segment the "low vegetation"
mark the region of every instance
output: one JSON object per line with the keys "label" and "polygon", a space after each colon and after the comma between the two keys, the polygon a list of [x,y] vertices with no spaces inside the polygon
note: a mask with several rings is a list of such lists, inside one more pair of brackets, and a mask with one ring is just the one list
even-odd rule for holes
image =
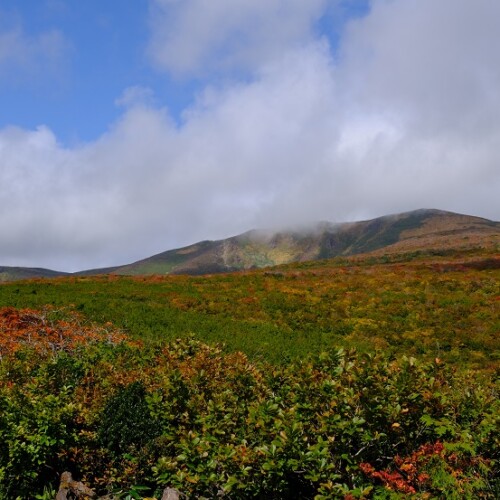
{"label": "low vegetation", "polygon": [[54,498],[60,474],[66,470],[102,495],[112,493],[118,498],[158,497],[165,486],[175,487],[192,498],[476,498],[499,498],[499,444],[498,349],[500,280],[497,256],[489,251],[449,252],[439,255],[421,253],[297,264],[260,271],[202,277],[98,278],[80,277],[1,284],[0,290],[0,498]]}
{"label": "low vegetation", "polygon": [[500,260],[493,252],[467,252],[418,253],[388,257],[337,259],[282,266],[259,271],[198,277],[183,276],[123,277],[79,277],[25,281],[0,285],[0,306],[41,309],[48,304],[61,311],[78,311],[86,319],[101,325],[110,322],[134,338],[152,342],[173,340],[190,334],[207,343],[224,343],[230,351],[241,350],[253,359],[261,359],[275,363],[319,353],[332,346],[354,347],[362,351],[383,350],[388,353],[441,358],[456,365],[484,369],[494,369],[498,362],[498,333],[500,329]]}

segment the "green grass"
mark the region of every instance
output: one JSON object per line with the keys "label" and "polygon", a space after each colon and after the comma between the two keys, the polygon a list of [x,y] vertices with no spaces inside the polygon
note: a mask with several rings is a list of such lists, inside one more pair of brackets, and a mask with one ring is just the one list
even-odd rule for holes
{"label": "green grass", "polygon": [[[31,308],[21,313],[8,309],[2,310],[0,381],[0,498],[53,498],[62,472],[68,470],[101,495],[113,492],[132,498],[161,497],[164,486],[175,487],[192,498],[309,498],[499,498],[499,433],[498,362],[500,322],[500,269],[498,256],[483,249],[473,252],[416,253],[375,258],[358,257],[286,265],[259,271],[207,276],[117,277],[74,277],[0,284],[0,307]],[[120,341],[113,325],[141,342]],[[225,349],[205,345],[223,342]]]}
{"label": "green grass", "polygon": [[[41,308],[46,305],[79,311],[87,320],[99,323],[111,322],[134,337],[154,342],[173,339],[193,334],[205,343],[226,343],[228,350],[241,350],[250,356],[277,362],[320,352],[331,346],[353,346],[364,351],[382,349],[388,352],[442,357],[454,363],[491,368],[498,362],[500,271],[492,265],[482,270],[465,265],[476,256],[469,253],[439,257],[430,255],[397,256],[387,259],[340,259],[283,266],[270,270],[196,277],[176,276],[145,278],[118,277],[106,278],[69,278],[12,283],[0,285],[0,306]],[[478,254],[477,258],[496,260]]]}

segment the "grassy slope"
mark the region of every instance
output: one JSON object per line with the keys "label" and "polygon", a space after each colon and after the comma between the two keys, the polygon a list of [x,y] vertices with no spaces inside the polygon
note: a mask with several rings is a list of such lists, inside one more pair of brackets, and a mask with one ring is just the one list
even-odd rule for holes
{"label": "grassy slope", "polygon": [[482,246],[494,247],[500,245],[500,224],[479,218],[435,210],[419,210],[411,212],[378,218],[367,221],[335,225],[327,223],[319,224],[308,228],[275,232],[253,231],[224,240],[202,242],[180,249],[168,251],[117,269],[116,273],[126,275],[159,274],[201,274],[259,268],[293,262],[313,260],[378,251],[383,253],[388,246],[390,252],[396,252],[429,248],[468,248]]}
{"label": "grassy slope", "polygon": [[445,252],[441,255],[423,254],[396,255],[392,257],[362,257],[293,264],[267,270],[200,277],[174,276],[145,278],[107,277],[95,278],[85,277],[10,283],[0,285],[0,306],[39,308],[48,305],[79,310],[90,320],[102,323],[110,321],[135,336],[148,339],[172,339],[192,333],[207,342],[225,342],[230,350],[242,350],[251,356],[276,361],[320,351],[332,345],[353,345],[363,350],[380,349],[402,353],[440,357],[452,362],[483,368],[494,368],[498,362],[498,334],[500,330],[500,258],[490,250],[477,250],[464,252]]}
{"label": "grassy slope", "polygon": [[[127,265],[82,271],[74,274],[78,276],[99,275],[113,273],[120,275],[188,274],[197,275],[267,267],[293,262],[300,262],[370,252],[378,254],[396,253],[427,249],[457,248],[464,249],[483,247],[492,249],[500,247],[500,223],[474,217],[435,210],[417,210],[412,212],[388,216],[361,222],[341,224],[322,223],[300,229],[278,231],[250,231],[241,235],[218,241],[203,241],[187,247],[167,251]],[[52,277],[68,274],[44,269],[10,268],[0,268],[0,281],[44,277]]]}
{"label": "grassy slope", "polygon": [[42,268],[32,268],[16,267],[0,266],[0,282],[4,282],[19,279],[42,278],[50,278],[67,275],[69,273],[60,272]]}
{"label": "grassy slope", "polygon": [[[55,497],[61,471],[69,470],[101,495],[116,489],[140,499],[143,495],[159,497],[167,484],[193,497],[216,498],[223,489],[232,498],[320,498],[414,498],[498,498],[498,362],[500,321],[500,257],[490,249],[467,251],[442,251],[355,257],[290,264],[264,270],[207,276],[119,277],[71,277],[0,284],[0,306],[43,308],[49,304],[57,309],[51,313],[3,309],[0,385],[0,498]],[[180,337],[190,333],[207,342],[226,341],[229,350],[243,350],[252,356],[250,360],[239,354],[225,354],[189,339],[161,346],[155,340]],[[379,351],[377,356],[331,351],[301,363],[289,360],[341,345]],[[120,338],[110,321],[146,342],[110,346],[109,337]],[[103,335],[108,342],[73,351],[74,344]],[[13,341],[41,351],[21,350],[14,356],[3,356]],[[255,361],[260,358],[282,363],[279,367]],[[401,354],[433,359],[426,364]],[[103,325],[97,328],[74,313]],[[66,350],[53,354],[58,344]],[[470,366],[483,372],[461,370]]]}

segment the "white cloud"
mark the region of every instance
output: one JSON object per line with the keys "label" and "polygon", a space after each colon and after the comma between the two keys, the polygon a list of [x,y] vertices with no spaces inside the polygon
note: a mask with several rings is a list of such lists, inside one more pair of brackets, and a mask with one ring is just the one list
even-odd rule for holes
{"label": "white cloud", "polygon": [[[250,81],[208,87],[185,113],[182,125],[175,125],[166,110],[154,106],[141,89],[124,91],[124,115],[97,142],[65,150],[46,126],[30,131],[8,128],[0,131],[0,232],[2,239],[0,265],[34,264],[70,270],[126,262],[200,239],[228,236],[251,228],[318,220],[348,220],[425,207],[441,208],[498,219],[500,214],[500,170],[497,151],[500,143],[500,64],[498,54],[489,48],[500,46],[500,36],[492,20],[498,18],[498,4],[492,1],[436,0],[374,1],[369,15],[353,22],[342,41],[338,59],[333,60],[328,44],[303,30],[303,44],[295,36],[282,40],[283,48],[257,58]],[[259,54],[261,43],[248,38],[247,43]],[[192,71],[209,58],[190,61]],[[309,20],[312,10],[303,15]]]}
{"label": "white cloud", "polygon": [[153,34],[150,49],[150,54],[154,62],[160,67],[178,76],[197,76],[223,71],[251,71],[261,66],[263,62],[271,61],[295,45],[299,45],[312,40],[314,23],[322,16],[327,0],[182,0],[152,0],[152,22]]}
{"label": "white cloud", "polygon": [[154,93],[152,89],[147,87],[139,86],[133,86],[125,89],[120,97],[115,100],[115,105],[121,107],[127,108],[132,107],[138,105],[152,105],[154,102]]}
{"label": "white cloud", "polygon": [[500,103],[500,54],[497,49],[500,39],[497,21],[500,17],[500,3],[489,0],[402,0],[398,1],[374,0],[370,15],[352,23],[343,41],[344,86],[358,103],[369,109],[394,113],[407,118],[417,132],[432,134],[451,128],[460,133],[472,133],[484,125],[489,129],[492,119],[496,122],[496,111]]}

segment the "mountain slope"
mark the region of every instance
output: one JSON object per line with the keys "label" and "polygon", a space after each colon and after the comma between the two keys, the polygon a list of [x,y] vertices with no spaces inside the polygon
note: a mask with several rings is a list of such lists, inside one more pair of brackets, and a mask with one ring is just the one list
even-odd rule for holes
{"label": "mountain slope", "polygon": [[[414,211],[386,216],[360,222],[338,223],[321,222],[305,227],[278,231],[266,230],[253,230],[224,240],[199,242],[186,247],[170,250],[127,265],[81,271],[73,275],[88,276],[106,274],[134,275],[169,274],[205,274],[252,269],[289,263],[368,253],[375,255],[423,250],[461,249],[482,247],[500,248],[500,223],[477,217],[430,209],[422,209]],[[70,274],[44,269],[28,268],[0,267],[0,282],[20,279],[64,276]]]}
{"label": "mountain slope", "polygon": [[16,267],[0,266],[0,282],[18,280],[22,279],[45,278],[52,278],[62,276],[68,276],[70,273],[66,273],[42,268],[34,268]]}
{"label": "mountain slope", "polygon": [[252,231],[227,239],[216,241],[204,241],[180,249],[170,250],[116,269],[114,273],[129,275],[152,274],[202,274],[259,268],[287,263],[353,255],[370,252],[379,253],[389,253],[431,249],[468,248],[483,246],[494,246],[500,244],[500,223],[476,217],[435,210],[424,209],[360,222],[337,224],[324,222],[300,229],[279,231]]}

